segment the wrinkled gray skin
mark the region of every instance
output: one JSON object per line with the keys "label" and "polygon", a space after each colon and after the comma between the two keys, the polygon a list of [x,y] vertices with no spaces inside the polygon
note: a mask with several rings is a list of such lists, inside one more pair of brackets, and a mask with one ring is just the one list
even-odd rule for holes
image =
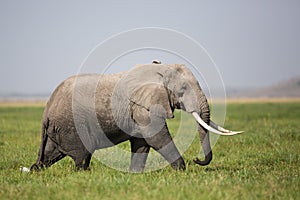
{"label": "wrinkled gray skin", "polygon": [[[38,170],[44,167],[48,167],[66,156],[70,156],[74,160],[77,169],[88,169],[91,157],[95,150],[115,145],[130,139],[132,153],[130,169],[133,173],[143,171],[149,151],[151,147],[162,155],[171,165],[175,169],[185,169],[185,163],[172,140],[165,119],[174,117],[173,113],[174,109],[181,109],[189,113],[197,112],[204,121],[209,125],[210,117],[210,112],[207,100],[200,87],[198,82],[189,69],[182,65],[174,64],[170,65],[152,64],[150,65],[139,65],[128,71],[118,74],[106,75],[88,74],[70,77],[58,86],[47,103],[42,120],[42,140],[37,161],[31,166],[31,170]],[[212,159],[212,155],[208,133],[202,126],[198,125],[198,130],[205,158],[202,162],[198,159],[193,161],[200,165],[208,165]]]}

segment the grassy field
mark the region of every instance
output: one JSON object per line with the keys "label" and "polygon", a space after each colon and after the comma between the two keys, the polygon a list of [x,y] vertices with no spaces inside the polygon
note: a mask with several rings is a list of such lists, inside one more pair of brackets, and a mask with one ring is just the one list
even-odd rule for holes
{"label": "grassy field", "polygon": [[[29,167],[36,160],[40,139],[40,122],[43,108],[40,104],[36,106],[32,105],[0,106],[0,199],[133,199],[300,199],[300,155],[300,102],[263,102],[241,103],[237,102],[228,104],[225,128],[237,130],[245,130],[245,133],[231,137],[220,137],[213,150],[214,158],[210,165],[205,167],[195,165],[192,161],[199,151],[199,143],[198,138],[183,156],[187,164],[187,171],[175,171],[168,167],[162,170],[141,174],[132,174],[117,171],[106,166],[96,159],[92,159],[90,171],[75,171],[73,161],[69,158],[65,158],[48,169],[38,173],[21,173],[19,169],[20,165]],[[176,126],[176,118],[168,124],[171,129]]]}

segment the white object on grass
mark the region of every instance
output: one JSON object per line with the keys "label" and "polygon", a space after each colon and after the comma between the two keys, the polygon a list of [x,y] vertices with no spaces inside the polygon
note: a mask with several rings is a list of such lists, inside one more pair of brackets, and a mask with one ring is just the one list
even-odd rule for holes
{"label": "white object on grass", "polygon": [[22,166],[19,168],[21,172],[25,172],[26,173],[30,172],[30,169],[26,167],[22,167]]}

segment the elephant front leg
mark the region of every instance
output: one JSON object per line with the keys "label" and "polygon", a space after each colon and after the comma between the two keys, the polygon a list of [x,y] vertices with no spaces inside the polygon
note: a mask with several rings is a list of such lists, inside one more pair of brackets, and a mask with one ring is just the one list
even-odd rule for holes
{"label": "elephant front leg", "polygon": [[146,162],[150,148],[150,147],[143,138],[133,138],[130,140],[131,146],[131,159],[130,172],[136,173],[143,172]]}
{"label": "elephant front leg", "polygon": [[185,170],[186,168],[185,163],[183,159],[175,145],[170,134],[166,124],[165,125],[158,133],[153,136],[146,138],[145,139],[148,144],[158,152],[171,164],[172,168],[176,169],[177,170]]}

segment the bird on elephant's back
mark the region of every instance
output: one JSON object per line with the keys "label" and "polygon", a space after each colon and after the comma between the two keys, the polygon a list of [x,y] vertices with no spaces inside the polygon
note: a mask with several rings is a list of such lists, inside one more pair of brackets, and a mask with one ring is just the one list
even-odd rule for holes
{"label": "bird on elephant's back", "polygon": [[43,114],[42,123],[42,137],[37,162],[31,166],[31,170],[38,170],[51,165],[66,156],[70,156],[74,160],[77,169],[88,169],[91,157],[95,150],[113,146],[125,141],[129,140],[131,145],[131,157],[130,172],[142,172],[145,166],[150,147],[160,153],[171,165],[175,169],[185,169],[185,163],[173,141],[166,123],[166,119],[174,117],[174,109],[181,109],[193,115],[197,123],[202,147],[205,157],[202,161],[197,158],[193,161],[200,165],[208,165],[212,159],[212,152],[210,144],[208,130],[223,135],[233,135],[241,132],[234,132],[224,129],[210,120],[210,111],[208,102],[197,80],[190,70],[185,65],[177,64],[162,64],[158,61],[151,64],[138,65],[127,71],[121,73],[108,75],[90,74],[84,74],[70,77],[61,83],[55,90],[48,101]]}

